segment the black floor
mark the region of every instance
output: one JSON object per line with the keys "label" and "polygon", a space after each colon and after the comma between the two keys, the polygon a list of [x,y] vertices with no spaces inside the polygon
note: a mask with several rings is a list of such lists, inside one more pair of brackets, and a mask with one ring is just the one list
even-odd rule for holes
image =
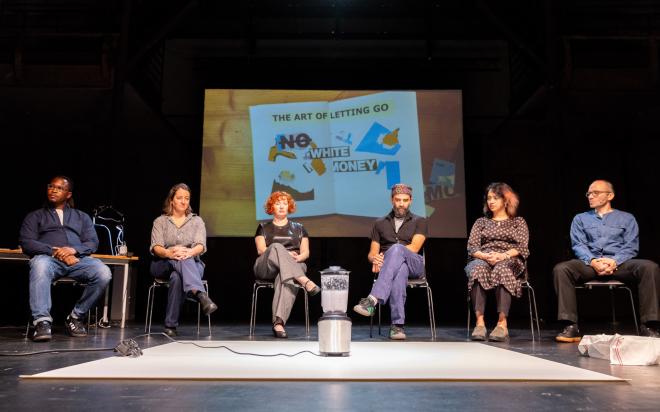
{"label": "black floor", "polygon": [[[17,377],[22,374],[31,374],[115,355],[112,351],[38,354],[29,356],[0,356],[0,410],[33,411],[51,408],[55,411],[78,410],[104,411],[149,410],[218,410],[357,411],[518,410],[599,410],[660,410],[660,367],[610,366],[608,361],[579,357],[576,344],[555,344],[553,331],[543,331],[543,341],[533,343],[528,329],[513,329],[511,342],[497,346],[571,365],[628,379],[628,383],[541,383],[429,382],[401,383],[379,382],[269,382],[83,381],[22,381]],[[63,336],[63,328],[56,328],[53,340],[49,343],[38,344],[23,339],[24,328],[0,327],[0,352],[28,352],[32,351],[114,347],[122,340],[142,334],[142,325],[133,324],[123,330],[116,328],[92,330],[89,337],[74,339]],[[214,325],[213,340],[247,340],[248,325]],[[466,336],[464,327],[438,328],[438,341],[464,341]],[[429,327],[406,328],[409,340],[429,341]],[[356,325],[352,332],[354,341],[369,341],[369,325]],[[135,338],[142,348],[166,343],[165,337]],[[288,328],[290,339],[305,340],[303,327],[293,325]],[[181,339],[196,339],[196,326],[181,327]],[[268,325],[259,325],[256,340],[272,340]],[[200,339],[208,340],[207,329],[202,328]],[[316,340],[314,327],[310,340]],[[387,340],[384,336],[372,340]]]}

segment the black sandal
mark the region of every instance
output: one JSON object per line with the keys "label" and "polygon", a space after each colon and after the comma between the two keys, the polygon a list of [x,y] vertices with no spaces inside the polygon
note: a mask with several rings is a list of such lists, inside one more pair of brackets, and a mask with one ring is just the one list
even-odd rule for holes
{"label": "black sandal", "polygon": [[306,285],[310,282],[312,282],[310,278],[308,281],[307,280],[303,286],[303,287],[308,294],[310,296],[314,296],[321,292],[321,288],[317,285],[316,284],[312,290],[307,290],[307,289]]}
{"label": "black sandal", "polygon": [[288,338],[288,335],[286,331],[287,330],[279,331],[274,328],[278,325],[281,325],[284,329],[284,323],[280,320],[277,321],[277,322],[273,324],[273,328],[272,329],[275,338],[285,339]]}

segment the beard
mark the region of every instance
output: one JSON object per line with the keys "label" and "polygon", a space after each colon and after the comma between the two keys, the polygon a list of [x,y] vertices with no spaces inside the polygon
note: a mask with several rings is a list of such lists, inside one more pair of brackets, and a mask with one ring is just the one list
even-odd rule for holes
{"label": "beard", "polygon": [[404,207],[399,208],[393,207],[394,216],[398,218],[402,218],[406,216],[408,213],[409,209]]}

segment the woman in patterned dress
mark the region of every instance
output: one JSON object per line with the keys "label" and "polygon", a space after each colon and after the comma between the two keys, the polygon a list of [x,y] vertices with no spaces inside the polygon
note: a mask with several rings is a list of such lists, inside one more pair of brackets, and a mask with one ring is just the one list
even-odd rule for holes
{"label": "woman in patterned dress", "polygon": [[529,255],[528,243],[529,237],[528,227],[524,219],[516,215],[519,202],[517,194],[505,183],[491,183],[486,190],[483,209],[485,216],[477,219],[471,230],[467,245],[469,261],[465,269],[468,279],[468,289],[476,316],[476,325],[471,336],[472,340],[486,341],[486,329],[484,315],[487,290],[495,289],[499,318],[496,326],[487,337],[492,341],[506,341],[509,337],[507,325],[507,318],[512,296],[521,297],[521,279],[526,272],[525,262]]}

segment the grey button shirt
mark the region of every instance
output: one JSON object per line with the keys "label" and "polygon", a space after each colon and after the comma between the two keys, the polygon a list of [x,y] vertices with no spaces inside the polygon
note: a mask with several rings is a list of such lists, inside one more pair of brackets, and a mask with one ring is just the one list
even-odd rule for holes
{"label": "grey button shirt", "polygon": [[197,215],[189,213],[181,227],[177,227],[170,216],[162,215],[154,220],[152,229],[150,251],[153,256],[153,248],[157,245],[167,248],[177,245],[183,246],[191,248],[199,244],[203,246],[202,254],[206,252],[206,231],[204,221]]}

